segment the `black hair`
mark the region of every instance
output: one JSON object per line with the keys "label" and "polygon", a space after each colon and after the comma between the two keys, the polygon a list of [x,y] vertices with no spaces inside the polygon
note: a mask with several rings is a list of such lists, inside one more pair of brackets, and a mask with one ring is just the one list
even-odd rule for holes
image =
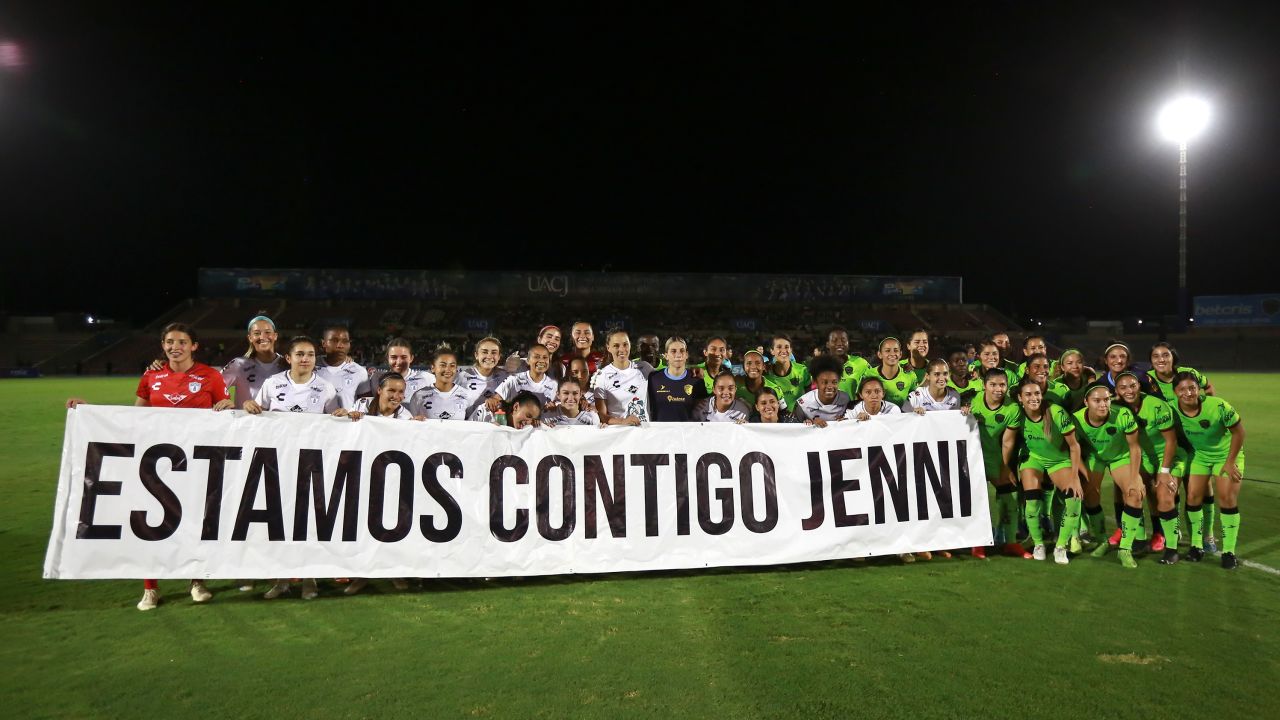
{"label": "black hair", "polygon": [[868,384],[873,383],[880,384],[883,391],[884,384],[880,377],[872,375],[865,375],[860,381],[857,388],[857,396],[860,400],[863,390]]}
{"label": "black hair", "polygon": [[1171,353],[1175,372],[1180,362],[1179,354],[1173,345],[1166,341],[1159,341],[1152,345],[1148,359],[1155,349],[1162,347],[1166,348]]}
{"label": "black hair", "polygon": [[180,332],[189,336],[193,344],[198,344],[198,337],[193,327],[188,324],[180,322],[174,322],[166,325],[161,331],[161,341],[163,342],[165,336],[171,332]]}
{"label": "black hair", "polygon": [[816,382],[820,374],[829,372],[835,374],[838,380],[842,374],[842,369],[840,364],[834,357],[827,355],[822,355],[812,359],[808,365],[811,378]]}
{"label": "black hair", "polygon": [[1008,374],[1004,368],[997,367],[987,369],[982,373],[983,385],[992,377],[998,374],[1008,380]]}
{"label": "black hair", "polygon": [[[380,375],[377,382],[377,387],[380,391],[390,380],[398,380],[405,383],[404,376],[397,372],[391,371]],[[381,415],[380,399],[379,394],[375,392],[369,403],[369,414],[377,416]],[[400,345],[389,344],[388,347],[398,346]]]}
{"label": "black hair", "polygon": [[543,400],[541,396],[533,392],[527,390],[518,392],[511,400],[503,404],[503,408],[509,417],[515,408],[532,404],[538,408],[540,417],[543,406]]}
{"label": "black hair", "polygon": [[1184,380],[1190,380],[1196,383],[1197,387],[1202,389],[1199,379],[1194,372],[1188,371],[1180,371],[1175,374],[1171,383],[1176,393],[1177,386]]}
{"label": "black hair", "polygon": [[291,338],[286,347],[286,355],[290,355],[296,346],[302,344],[309,344],[314,348],[318,348],[319,346],[311,336],[299,335]]}

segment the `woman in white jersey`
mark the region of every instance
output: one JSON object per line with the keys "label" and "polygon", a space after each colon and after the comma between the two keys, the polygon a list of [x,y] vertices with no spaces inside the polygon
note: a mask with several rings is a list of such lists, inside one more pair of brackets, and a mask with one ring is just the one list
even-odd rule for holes
{"label": "woman in white jersey", "polygon": [[581,383],[573,377],[567,377],[559,382],[557,393],[557,404],[554,409],[544,412],[541,423],[549,427],[574,426],[578,425],[587,426],[599,425],[600,420],[598,415],[591,405],[585,403]]}
{"label": "woman in white jersey", "polygon": [[913,412],[921,416],[928,412],[946,410],[960,410],[967,415],[970,407],[963,403],[959,393],[948,386],[949,368],[946,360],[939,358],[928,362],[925,368],[924,384],[912,390],[902,408],[904,412]]}
{"label": "woman in white jersey", "polygon": [[275,347],[278,336],[274,322],[268,316],[255,316],[247,325],[248,348],[243,356],[234,358],[223,367],[221,372],[225,383],[232,396],[235,408],[239,409],[256,396],[258,390],[267,378],[289,369],[282,356],[277,353]]}
{"label": "woman in white jersey", "polygon": [[825,427],[829,422],[845,421],[850,401],[849,396],[838,388],[841,377],[841,365],[831,356],[820,356],[811,361],[808,367],[816,387],[798,398],[793,414],[797,420],[819,427]]}
{"label": "woman in white jersey", "polygon": [[493,397],[496,390],[509,376],[506,370],[499,366],[503,361],[500,341],[493,337],[485,337],[476,343],[474,354],[475,364],[459,369],[455,382],[458,386],[464,387],[469,394],[468,417],[482,403]]}
{"label": "woman in white jersey", "polygon": [[741,424],[748,422],[752,409],[743,401],[737,398],[737,386],[735,378],[728,369],[723,369],[716,375],[712,389],[712,397],[700,399],[693,409],[692,420],[702,422],[730,422]]}
{"label": "woman in white jersey", "polygon": [[520,392],[533,392],[541,397],[544,405],[549,409],[554,407],[558,390],[556,380],[549,375],[551,355],[548,349],[539,343],[530,348],[528,355],[529,369],[508,376],[494,388],[493,392],[484,402],[490,412],[496,411],[501,403],[509,402]]}
{"label": "woman in white jersey", "polygon": [[596,398],[596,410],[601,419],[601,427],[612,425],[624,425],[639,426],[648,419],[646,404],[648,383],[641,369],[630,360],[630,340],[626,330],[616,329],[606,333],[606,347],[611,359],[610,363],[599,368],[592,379],[592,388]]}
{"label": "woman in white jersey", "polygon": [[466,420],[470,396],[469,391],[454,382],[457,372],[457,354],[447,346],[441,346],[437,351],[432,367],[435,382],[415,393],[408,402],[409,411],[417,419]]}
{"label": "woman in white jersey", "polygon": [[901,410],[898,406],[885,400],[885,394],[883,382],[879,377],[865,375],[858,385],[858,396],[859,400],[848,412],[846,417],[866,421],[876,416],[899,414]]}
{"label": "woman in white jersey", "polygon": [[[309,337],[299,336],[293,338],[288,345],[286,356],[290,369],[271,377],[262,385],[254,399],[245,403],[243,408],[248,414],[259,415],[266,411],[314,413],[330,414],[342,406],[335,387],[316,372],[316,343]],[[289,592],[289,580],[279,577],[263,597],[268,600],[277,598]],[[302,598],[310,600],[318,596],[318,588],[314,578],[307,578],[302,580]]]}
{"label": "woman in white jersey", "polygon": [[426,370],[412,368],[415,358],[411,342],[407,338],[397,337],[388,341],[386,348],[387,371],[379,371],[371,374],[369,391],[365,398],[371,397],[378,391],[383,374],[394,373],[400,375],[405,385],[404,392],[405,398],[410,397],[419,390],[434,383],[435,379],[432,373]]}
{"label": "woman in white jersey", "polygon": [[[414,420],[403,404],[406,390],[406,381],[398,372],[385,372],[378,377],[376,393],[373,397],[358,398],[352,409],[339,408],[332,414],[337,417],[347,417],[356,422],[366,415],[394,420]],[[369,578],[353,578],[343,591],[345,595],[357,594],[368,585]],[[407,578],[393,578],[392,585],[398,591],[404,591],[410,588]]]}
{"label": "woman in white jersey", "polygon": [[771,386],[765,385],[760,388],[755,397],[754,412],[750,422],[768,424],[793,422],[790,414],[785,412],[783,401],[776,389]]}

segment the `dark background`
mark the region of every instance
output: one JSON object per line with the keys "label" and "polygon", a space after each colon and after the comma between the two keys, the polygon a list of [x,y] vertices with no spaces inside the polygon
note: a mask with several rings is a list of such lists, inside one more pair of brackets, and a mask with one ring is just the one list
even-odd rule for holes
{"label": "dark background", "polygon": [[463,269],[760,271],[964,275],[967,300],[987,302],[1020,315],[1167,313],[1176,309],[1177,152],[1154,136],[1153,113],[1177,87],[1176,61],[1189,60],[1188,84],[1212,100],[1217,114],[1209,134],[1191,149],[1191,292],[1197,294],[1276,291],[1273,216],[1280,198],[1280,25],[1271,3],[980,3],[891,14],[850,3],[831,6],[597,4],[446,7],[445,3],[373,6],[176,3],[5,3],[0,6],[0,37],[19,44],[24,65],[0,70],[0,240],[4,246],[0,309],[15,312],[74,310],[145,320],[194,292],[198,266],[406,267]]}

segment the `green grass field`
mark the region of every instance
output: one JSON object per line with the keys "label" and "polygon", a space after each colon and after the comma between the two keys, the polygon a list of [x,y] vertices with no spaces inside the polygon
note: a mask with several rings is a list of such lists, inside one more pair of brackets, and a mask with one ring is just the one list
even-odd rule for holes
{"label": "green grass field", "polygon": [[[1114,558],[1080,558],[1067,567],[1014,559],[816,564],[744,570],[563,577],[501,582],[429,582],[422,591],[397,595],[380,582],[354,598],[330,591],[310,603],[293,598],[269,602],[216,581],[213,603],[194,606],[180,581],[161,581],[168,602],[149,614],[133,609],[141,593],[139,581],[44,581],[40,575],[50,527],[67,395],[98,402],[130,402],[134,379],[0,380],[0,433],[8,439],[0,453],[0,575],[9,582],[1,596],[0,694],[10,717],[381,717],[727,717],[1063,717],[1280,717],[1280,576],[1255,567],[1223,572],[1215,558],[1165,568],[1148,555],[1137,571],[1124,571]],[[1241,559],[1280,569],[1280,375],[1214,375],[1215,387],[1240,410],[1247,427],[1248,479],[1242,493]]]}

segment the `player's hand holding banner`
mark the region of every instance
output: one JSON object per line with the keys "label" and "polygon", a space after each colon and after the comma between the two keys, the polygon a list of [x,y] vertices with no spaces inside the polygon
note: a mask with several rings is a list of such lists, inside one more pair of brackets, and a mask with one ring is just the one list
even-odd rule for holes
{"label": "player's hand holding banner", "polygon": [[45,568],[46,578],[467,577],[584,573],[787,563],[989,545],[992,539],[980,447],[973,420],[958,413],[896,416],[816,428],[799,425],[653,424],[644,428],[564,428],[519,431],[481,423],[431,421],[407,424],[369,416],[360,423],[314,415],[85,406],[69,411],[54,521]]}

